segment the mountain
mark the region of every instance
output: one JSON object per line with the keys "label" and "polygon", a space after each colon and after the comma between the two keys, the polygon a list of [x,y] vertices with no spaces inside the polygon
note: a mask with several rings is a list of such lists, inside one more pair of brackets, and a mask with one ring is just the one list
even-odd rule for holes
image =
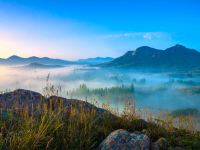
{"label": "mountain", "polygon": [[30,63],[30,64],[23,66],[23,68],[30,69],[48,69],[57,68],[61,68],[65,66],[57,65],[46,65],[38,63]]}
{"label": "mountain", "polygon": [[6,59],[0,59],[0,64],[9,65],[13,65],[26,64],[37,63],[47,65],[65,65],[72,64],[72,62],[70,61],[68,61],[60,59],[54,59],[46,57],[43,57],[41,58],[33,56],[33,57],[24,58],[14,55]]}
{"label": "mountain", "polygon": [[60,65],[62,66],[70,64],[88,65],[94,65],[108,62],[113,60],[113,58],[109,57],[98,57],[94,58],[80,59],[76,61],[69,61],[60,59],[56,59],[45,57],[40,58],[38,57],[33,56],[31,57],[25,58],[14,55],[6,59],[1,59],[0,57],[0,64],[7,65],[27,65],[31,64],[31,66],[35,65],[37,65],[33,63],[35,63],[43,65]]}
{"label": "mountain", "polygon": [[175,68],[173,69],[180,68],[187,68],[200,67],[200,52],[197,51],[193,49],[186,48],[185,46],[179,45],[178,44],[174,46],[166,49],[165,50],[155,49],[147,46],[143,46],[138,48],[134,51],[129,51],[122,56],[117,58],[110,62],[101,64],[100,66],[105,67],[112,67],[133,68]]}
{"label": "mountain", "polygon": [[79,64],[89,64],[93,65],[98,64],[109,62],[113,60],[113,58],[109,57],[97,57],[95,58],[90,58],[84,59],[80,59],[76,62]]}

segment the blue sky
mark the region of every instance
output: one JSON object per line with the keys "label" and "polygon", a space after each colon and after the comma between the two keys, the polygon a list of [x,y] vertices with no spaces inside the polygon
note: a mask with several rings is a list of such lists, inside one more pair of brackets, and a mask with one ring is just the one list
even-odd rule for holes
{"label": "blue sky", "polygon": [[116,57],[121,55],[128,50],[133,50],[140,46],[146,45],[158,48],[164,49],[178,43],[194,49],[200,50],[200,1],[198,0],[112,0],[46,0],[0,0],[0,57],[7,57],[14,54],[26,57],[34,55],[39,56],[45,56],[69,59],[73,59],[100,56],[109,56]]}

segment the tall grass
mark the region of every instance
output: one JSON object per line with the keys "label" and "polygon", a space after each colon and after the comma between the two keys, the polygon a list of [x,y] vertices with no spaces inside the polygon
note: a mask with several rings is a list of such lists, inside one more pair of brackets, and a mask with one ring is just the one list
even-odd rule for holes
{"label": "tall grass", "polygon": [[[0,137],[0,149],[26,150],[29,149],[75,149],[79,150],[86,149],[96,149],[100,143],[108,134],[117,129],[123,128],[131,132],[136,131],[141,131],[145,128],[149,137],[154,141],[161,137],[167,138],[169,145],[174,146],[182,146],[192,148],[197,148],[198,144],[197,141],[200,140],[200,134],[197,132],[191,132],[184,130],[180,129],[176,129],[172,126],[168,126],[170,125],[166,118],[165,122],[160,120],[156,121],[150,115],[147,122],[141,119],[134,106],[134,104],[126,102],[123,113],[118,116],[113,116],[108,113],[100,114],[94,109],[88,110],[90,111],[85,111],[83,107],[78,108],[74,107],[67,108],[63,107],[59,109],[54,110],[44,107],[40,108],[46,109],[38,113],[37,111],[32,114],[26,107],[19,111],[11,110],[7,113],[13,114],[5,117],[1,116],[0,123],[1,128]],[[178,143],[174,142],[177,139],[174,137],[178,137],[179,139]]]}

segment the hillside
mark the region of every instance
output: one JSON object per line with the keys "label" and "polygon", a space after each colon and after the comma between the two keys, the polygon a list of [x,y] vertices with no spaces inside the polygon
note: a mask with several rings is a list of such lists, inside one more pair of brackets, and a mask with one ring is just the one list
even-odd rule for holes
{"label": "hillside", "polygon": [[80,59],[76,62],[79,64],[92,64],[92,65],[104,63],[109,62],[113,60],[113,58],[109,57],[97,57],[95,58],[90,58],[84,59]]}
{"label": "hillside", "polygon": [[99,66],[106,67],[111,67],[132,68],[155,68],[157,69],[162,68],[167,69],[188,68],[193,68],[200,67],[200,52],[197,51],[192,49],[187,48],[181,45],[175,45],[175,46],[165,49],[167,50],[162,50],[156,49],[146,46],[140,47],[138,48],[134,51],[129,51],[125,54],[122,56],[117,58],[110,62],[102,64]]}
{"label": "hillside", "polygon": [[72,62],[64,60],[59,59],[55,59],[46,57],[41,57],[43,58],[33,56],[33,57],[24,58],[14,55],[6,59],[0,59],[0,64],[9,65],[16,65],[36,63],[47,65],[67,65],[72,63]]}
{"label": "hillside", "polygon": [[92,58],[80,59],[75,61],[71,61],[59,59],[50,58],[46,57],[42,57],[42,58],[34,56],[26,58],[21,57],[14,55],[4,59],[0,58],[0,65],[25,65],[32,64],[29,66],[32,66],[37,63],[37,64],[46,65],[67,65],[71,64],[76,65],[94,65],[109,62],[113,60],[113,58],[109,57],[98,57]]}
{"label": "hillside", "polygon": [[65,67],[61,65],[46,65],[38,63],[31,63],[27,65],[25,65],[21,68],[30,69],[47,69],[60,68]]}
{"label": "hillside", "polygon": [[3,110],[10,109],[14,106],[18,108],[23,108],[24,105],[28,106],[31,110],[33,108],[35,111],[39,103],[41,105],[46,103],[46,104],[50,105],[50,101],[52,101],[52,103],[55,108],[52,109],[56,109],[61,100],[63,105],[63,106],[69,108],[72,106],[77,107],[77,108],[81,106],[86,110],[93,109],[97,111],[98,112],[104,112],[104,110],[96,107],[93,105],[87,102],[82,101],[73,99],[68,99],[56,96],[45,97],[39,93],[32,91],[21,89],[19,89],[12,92],[4,93],[5,94],[0,94],[0,100],[1,108],[5,109]]}

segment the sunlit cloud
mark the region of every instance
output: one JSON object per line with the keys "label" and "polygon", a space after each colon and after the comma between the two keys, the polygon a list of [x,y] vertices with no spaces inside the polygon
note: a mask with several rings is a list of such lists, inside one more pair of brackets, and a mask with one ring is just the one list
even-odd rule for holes
{"label": "sunlit cloud", "polygon": [[138,38],[142,39],[141,38],[145,40],[150,40],[164,38],[170,38],[170,34],[165,32],[127,32],[127,33],[111,34],[105,36],[106,39],[119,38]]}

